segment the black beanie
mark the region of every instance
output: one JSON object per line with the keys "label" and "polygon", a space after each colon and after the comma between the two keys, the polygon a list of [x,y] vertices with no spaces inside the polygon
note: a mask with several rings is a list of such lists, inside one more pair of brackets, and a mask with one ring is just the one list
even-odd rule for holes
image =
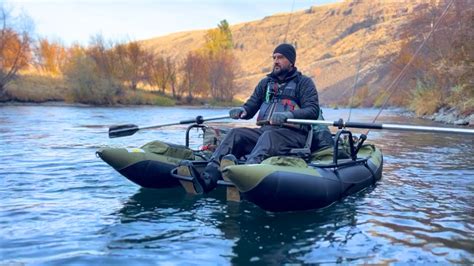
{"label": "black beanie", "polygon": [[296,57],[296,52],[294,47],[290,44],[282,43],[276,47],[273,53],[273,54],[278,53],[282,54],[283,55],[294,65],[295,65]]}

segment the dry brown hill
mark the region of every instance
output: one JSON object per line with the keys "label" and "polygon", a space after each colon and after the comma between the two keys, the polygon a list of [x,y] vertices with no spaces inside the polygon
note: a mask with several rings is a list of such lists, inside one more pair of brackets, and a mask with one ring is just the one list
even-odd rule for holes
{"label": "dry brown hill", "polygon": [[[365,85],[369,87],[369,94],[376,96],[389,81],[386,72],[392,58],[400,49],[400,42],[397,35],[400,26],[407,21],[408,15],[424,7],[425,0],[406,0],[386,1],[351,1],[321,6],[314,6],[308,9],[294,12],[277,14],[255,21],[233,25],[231,27],[234,43],[234,50],[240,62],[241,70],[237,82],[240,89],[237,98],[246,99],[251,93],[258,80],[271,70],[271,52],[277,44],[283,42],[289,19],[290,25],[286,41],[295,44],[297,51],[297,66],[305,74],[314,78],[320,93],[320,101],[325,104],[341,102],[351,94],[359,59],[361,59],[358,87]],[[203,44],[206,31],[196,31],[182,32],[143,41],[144,45],[148,48],[181,61],[189,51],[197,49]]]}

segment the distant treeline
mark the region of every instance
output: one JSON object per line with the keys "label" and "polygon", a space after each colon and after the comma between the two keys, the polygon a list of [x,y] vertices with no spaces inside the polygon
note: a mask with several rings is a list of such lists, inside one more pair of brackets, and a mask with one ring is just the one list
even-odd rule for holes
{"label": "distant treeline", "polygon": [[[23,90],[27,90],[27,75],[18,75],[20,71],[29,73],[30,79],[32,74],[54,78],[64,87],[64,101],[101,105],[126,104],[171,104],[175,101],[190,104],[198,100],[216,102],[232,102],[235,91],[234,79],[238,67],[232,51],[233,43],[229,24],[224,20],[219,23],[218,27],[207,32],[205,44],[187,55],[183,62],[176,62],[166,55],[156,54],[152,51],[145,49],[141,43],[132,41],[123,43],[107,41],[100,35],[94,36],[87,47],[77,44],[66,48],[60,41],[53,41],[43,38],[34,40],[30,31],[31,23],[26,17],[13,17],[11,11],[0,4],[0,100],[26,100],[37,101],[44,92],[39,89],[31,95],[21,97]],[[9,85],[18,89],[9,89]],[[40,79],[36,78],[37,84]]]}

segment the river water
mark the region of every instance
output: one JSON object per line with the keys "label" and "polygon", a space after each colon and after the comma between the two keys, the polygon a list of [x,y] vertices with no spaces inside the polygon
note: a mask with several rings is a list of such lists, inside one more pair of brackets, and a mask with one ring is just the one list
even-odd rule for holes
{"label": "river water", "polygon": [[[161,190],[142,189],[127,180],[95,156],[95,151],[102,146],[136,147],[155,139],[184,144],[184,126],[177,126],[139,132],[129,137],[108,139],[106,131],[112,124],[133,123],[142,126],[173,122],[201,115],[205,117],[225,115],[226,109],[138,107],[104,108],[49,106],[0,106],[0,264],[96,265],[203,264],[265,264],[305,263],[313,264],[354,263],[377,263],[474,263],[474,138],[460,135],[382,131],[370,131],[369,141],[381,148],[384,154],[384,170],[382,179],[376,186],[342,200],[323,210],[283,213],[267,213],[249,202],[229,203],[220,195],[191,196],[184,193],[180,188]],[[425,121],[410,119],[393,110],[383,112],[378,122],[435,125]],[[352,121],[371,121],[379,110],[353,110]],[[328,110],[324,111],[327,120],[348,117],[347,109]],[[239,126],[249,122],[233,122]]]}

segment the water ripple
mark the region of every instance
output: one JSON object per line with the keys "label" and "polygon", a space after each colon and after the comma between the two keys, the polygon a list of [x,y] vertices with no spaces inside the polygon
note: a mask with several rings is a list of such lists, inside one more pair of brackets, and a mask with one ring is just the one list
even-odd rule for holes
{"label": "water ripple", "polygon": [[[296,264],[434,264],[474,264],[474,143],[469,139],[446,135],[371,131],[368,140],[382,148],[384,155],[384,171],[382,180],[374,186],[340,201],[322,210],[284,213],[269,213],[246,201],[238,203],[226,202],[224,192],[216,191],[206,196],[189,196],[181,188],[158,190],[139,189],[95,156],[95,152],[100,146],[137,147],[151,140],[158,139],[184,145],[184,126],[174,126],[156,130],[143,131],[126,138],[108,139],[106,130],[110,125],[132,123],[139,125],[152,125],[192,118],[192,113],[207,116],[224,115],[228,110],[221,109],[134,107],[124,108],[83,108],[71,107],[11,106],[2,108],[0,116],[0,235],[0,264],[42,264],[129,265],[131,260],[136,264],[190,264],[245,265],[253,263],[267,265]],[[377,110],[356,110],[354,114],[360,121],[371,121]],[[329,120],[336,120],[345,114],[346,109],[325,111]],[[404,118],[388,111],[381,119],[405,123]],[[254,121],[233,121],[232,126],[253,126]],[[200,146],[199,133],[193,130],[191,144]]]}

